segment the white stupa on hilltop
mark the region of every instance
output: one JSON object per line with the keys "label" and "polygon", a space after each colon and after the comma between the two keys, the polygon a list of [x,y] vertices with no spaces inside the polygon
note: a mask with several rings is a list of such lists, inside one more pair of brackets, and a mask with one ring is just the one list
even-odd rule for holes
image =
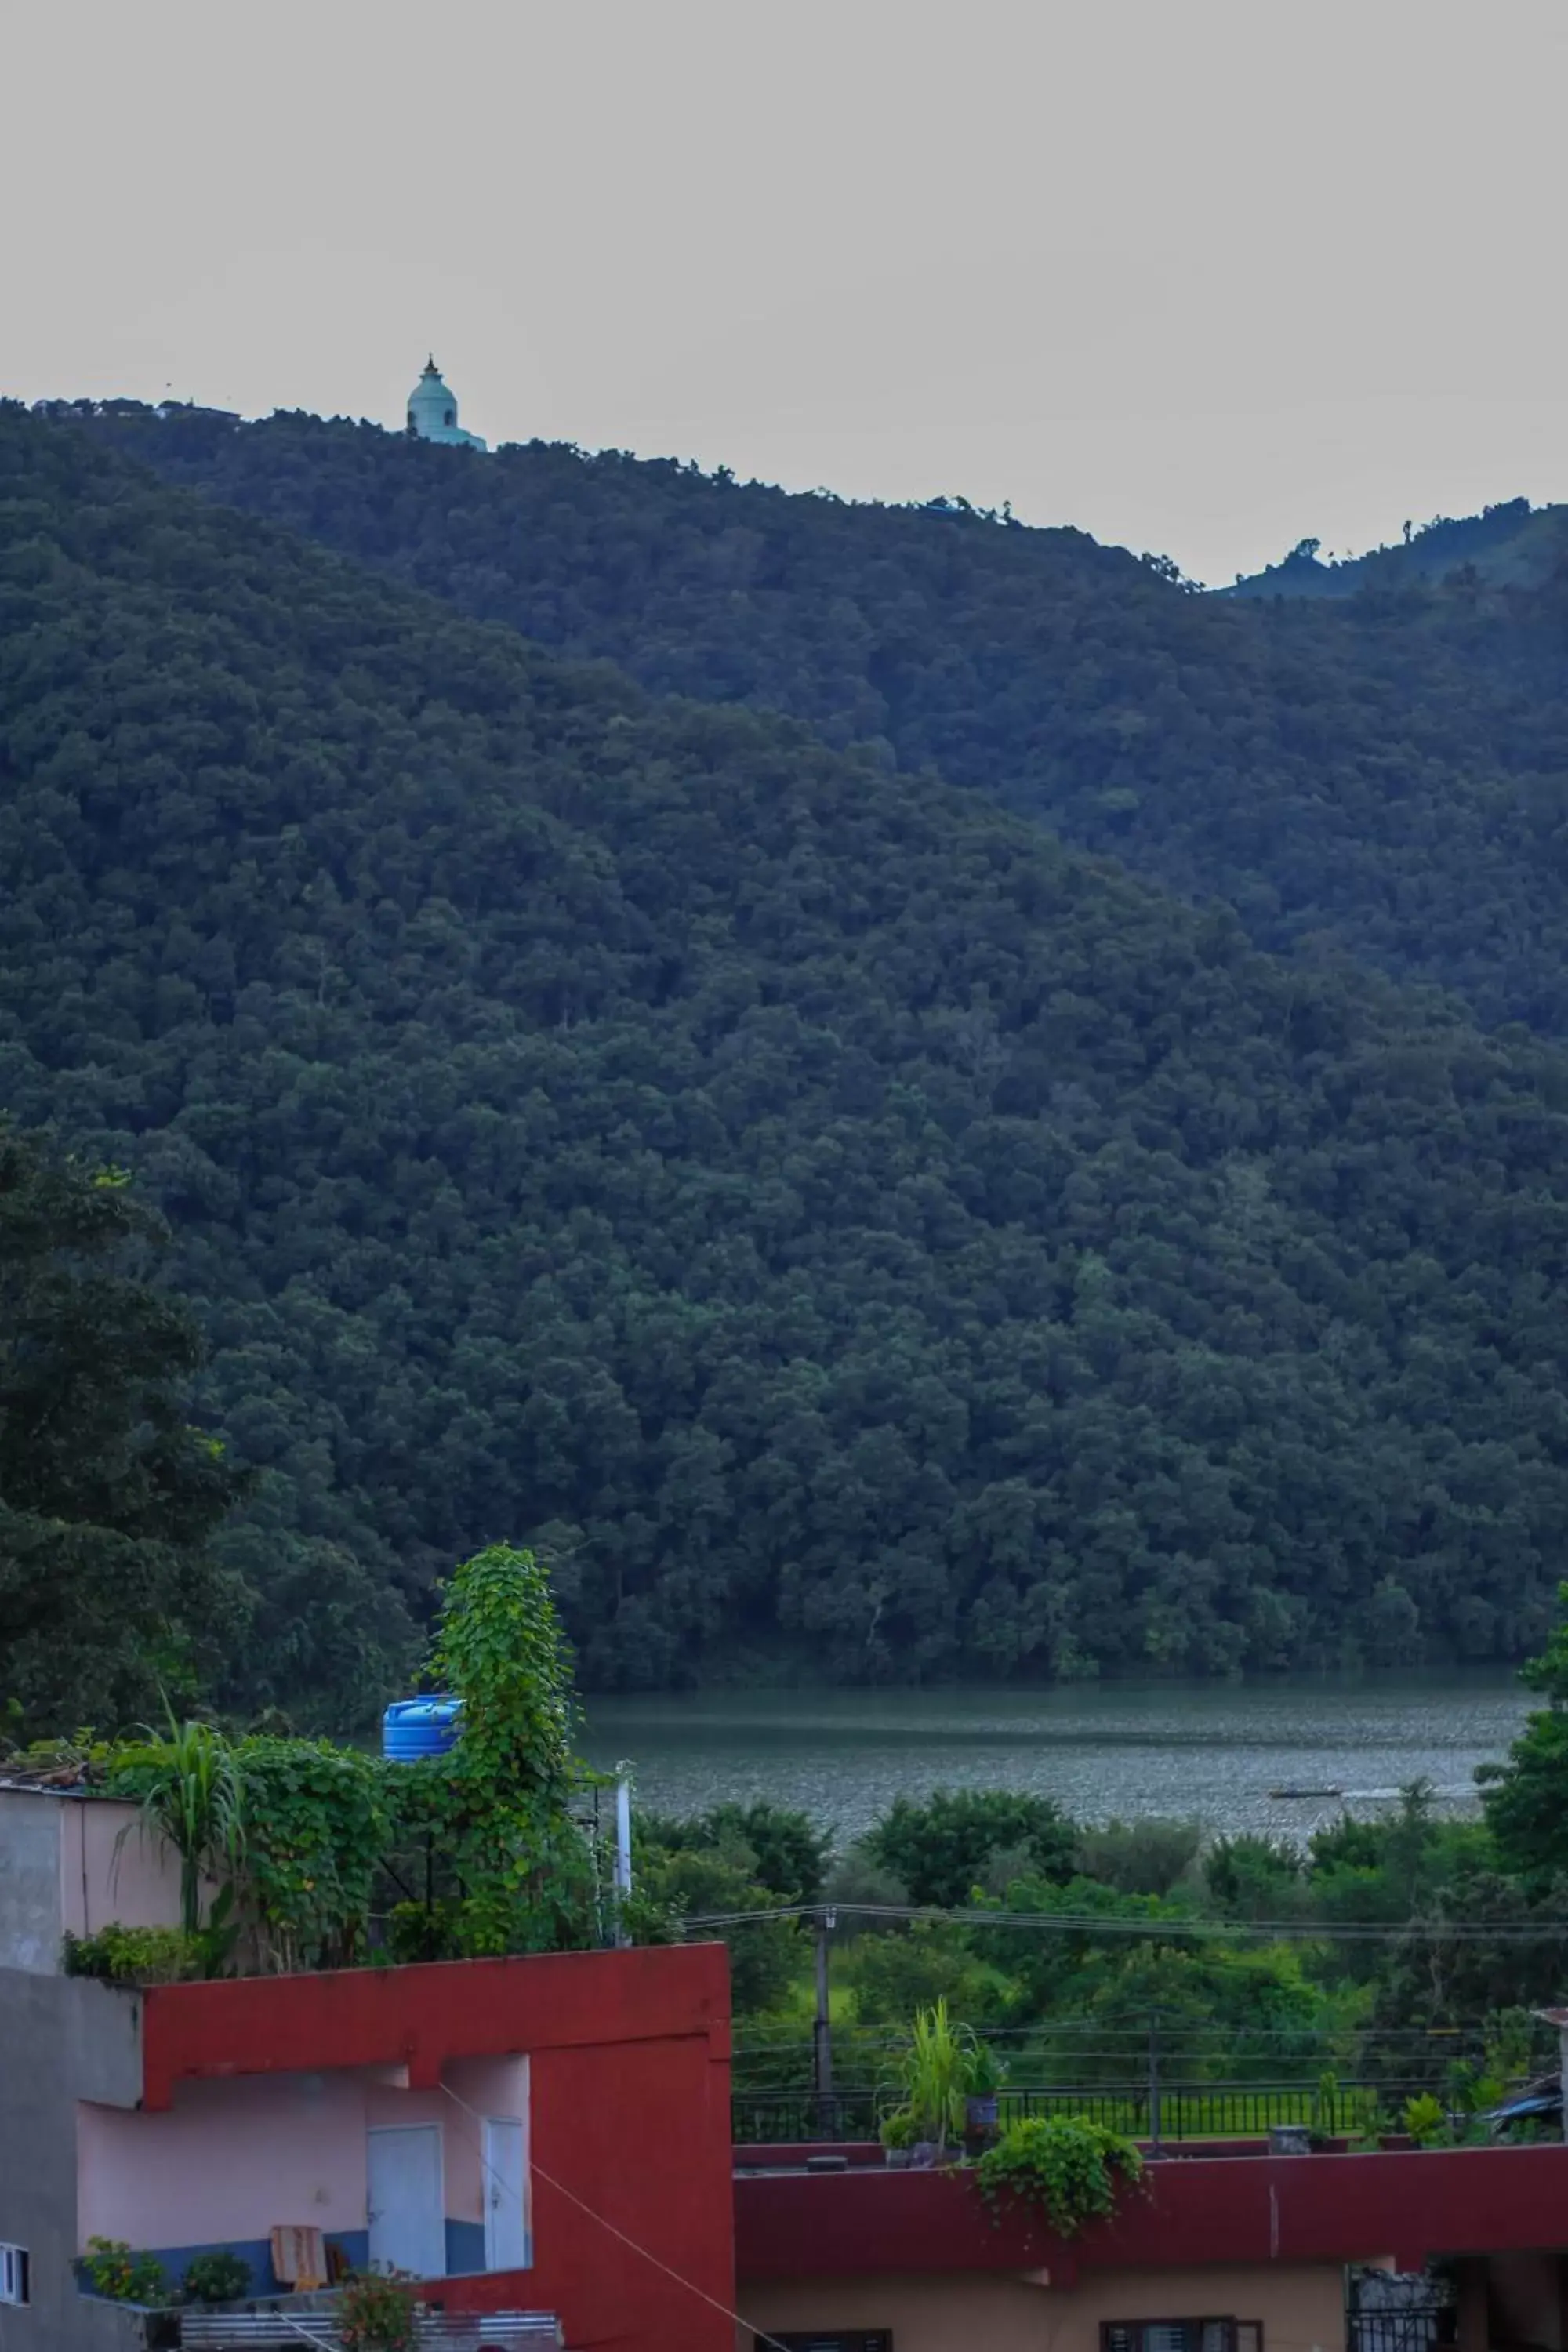
{"label": "white stupa on hilltop", "polygon": [[407,403],[407,429],[410,435],[435,443],[487,450],[484,439],[460,428],[458,420],[458,403],[431,356]]}

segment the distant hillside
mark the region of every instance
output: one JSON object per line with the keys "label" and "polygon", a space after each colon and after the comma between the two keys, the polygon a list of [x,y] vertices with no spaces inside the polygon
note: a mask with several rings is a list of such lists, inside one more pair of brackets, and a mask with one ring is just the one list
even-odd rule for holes
{"label": "distant hillside", "polygon": [[[1229,916],[1193,912],[962,792],[755,714],[648,698],[606,666],[569,666],[259,523],[165,489],[82,436],[0,410],[0,1100],[133,1170],[176,1224],[176,1269],[214,1339],[207,1405],[239,1456],[271,1475],[226,1551],[254,1599],[228,1696],[340,1716],[374,1686],[437,1572],[489,1536],[542,1539],[591,1683],[650,1685],[773,1664],[845,1679],[1515,1655],[1538,1642],[1568,1549],[1568,1060],[1521,1034],[1487,1040],[1440,1003],[1254,953]],[[468,495],[507,475],[411,464],[403,531]],[[1167,609],[1133,567],[1068,549],[1082,578],[1109,574],[1131,614]],[[1173,597],[1174,628],[1233,625]],[[380,475],[381,444],[327,435]]]}
{"label": "distant hillside", "polygon": [[254,425],[123,410],[94,426],[178,481],[290,528],[567,654],[612,658],[650,688],[783,710],[909,774],[931,766],[1187,898],[1231,904],[1256,945],[1320,960],[1338,956],[1462,991],[1481,1018],[1568,1036],[1568,570],[1535,592],[1484,591],[1473,578],[1371,598],[1259,604],[1188,594],[1159,568],[1068,531],[1030,531],[967,513],[860,507],[709,478],[678,467],[536,445],[483,460],[364,427],[289,416]]}
{"label": "distant hillside", "polygon": [[1534,510],[1524,498],[1488,507],[1481,515],[1456,520],[1440,517],[1409,532],[1403,543],[1378,548],[1361,557],[1321,562],[1319,541],[1305,539],[1279,562],[1218,593],[1236,598],[1334,598],[1438,586],[1463,573],[1470,584],[1489,589],[1535,589],[1546,585],[1568,557],[1568,506],[1551,506]]}

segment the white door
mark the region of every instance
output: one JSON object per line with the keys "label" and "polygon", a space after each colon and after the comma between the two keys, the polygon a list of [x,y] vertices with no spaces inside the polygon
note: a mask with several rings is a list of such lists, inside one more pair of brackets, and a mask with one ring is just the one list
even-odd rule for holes
{"label": "white door", "polygon": [[528,2267],[531,2261],[526,2212],[527,2168],[524,2123],[515,2118],[486,2118],[482,2134],[486,2268],[491,2271]]}
{"label": "white door", "polygon": [[441,2277],[447,2269],[440,2128],[437,2124],[370,2129],[367,2154],[369,2258],[371,2268],[401,2271],[420,2278]]}

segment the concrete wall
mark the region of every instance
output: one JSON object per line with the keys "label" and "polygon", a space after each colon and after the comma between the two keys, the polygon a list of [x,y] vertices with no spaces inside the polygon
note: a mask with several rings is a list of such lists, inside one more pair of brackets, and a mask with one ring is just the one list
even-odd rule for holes
{"label": "concrete wall", "polygon": [[0,1968],[50,1973],[58,1969],[62,1931],[60,1856],[61,1800],[44,1793],[0,1790]]}
{"label": "concrete wall", "polygon": [[1264,2352],[1342,2352],[1345,2336],[1343,2273],[1338,2265],[1279,2266],[1089,2274],[1073,2289],[1054,2290],[1041,2273],[1029,2279],[980,2273],[742,2283],[737,2301],[745,2324],[737,2333],[737,2352],[752,2352],[755,2329],[784,2334],[842,2329],[891,2330],[897,2352],[1099,2352],[1100,2325],[1105,2322],[1226,2316],[1262,2322]]}
{"label": "concrete wall", "polygon": [[[137,1806],[101,1799],[61,1799],[60,1861],[62,1931],[87,1937],[111,1922],[130,1927],[176,1927],[181,1924],[180,1866],[177,1855],[164,1842],[144,1832]],[[205,1884],[205,1900],[215,1889]]]}
{"label": "concrete wall", "polygon": [[111,1922],[138,1927],[177,1927],[180,1922],[179,1864],[171,1848],[142,1834],[137,1807],[108,1800],[0,1787],[0,1967],[57,1974],[64,1934],[89,1937]]}
{"label": "concrete wall", "polygon": [[141,2094],[140,1998],[96,1984],[28,1969],[0,1969],[0,2239],[25,2246],[31,2259],[32,2303],[26,2311],[0,2311],[0,2352],[104,2352],[131,2342],[125,2313],[79,2297],[73,2265],[78,2249],[76,2101],[79,2097],[130,2105]]}
{"label": "concrete wall", "polygon": [[252,2263],[255,2291],[271,2292],[268,2240],[275,2226],[313,2227],[342,2246],[351,2260],[363,2262],[367,2226],[367,2131],[375,2126],[434,2124],[441,2130],[449,2269],[482,2270],[485,2207],[481,2141],[485,2116],[528,2117],[528,2060],[510,2058],[454,2060],[443,2074],[447,2088],[408,2089],[394,2066],[179,2083],[168,2111],[131,2113],[84,2103],[78,2121],[77,2248],[98,2235],[155,2252],[175,2276],[195,2252],[230,2246]]}

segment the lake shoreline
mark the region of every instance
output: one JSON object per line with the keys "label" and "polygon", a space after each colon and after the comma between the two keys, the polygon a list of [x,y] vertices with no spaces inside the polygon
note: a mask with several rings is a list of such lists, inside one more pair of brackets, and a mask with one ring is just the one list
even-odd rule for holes
{"label": "lake shoreline", "polygon": [[[802,1808],[844,1841],[859,1833],[900,1794],[921,1799],[937,1786],[1007,1787],[1050,1796],[1085,1823],[1159,1815],[1195,1819],[1215,1835],[1247,1831],[1301,1839],[1342,1811],[1381,1811],[1412,1779],[1430,1780],[1440,1811],[1473,1811],[1476,1766],[1503,1757],[1532,1703],[1507,1666],[1260,1677],[1204,1683],[1131,1679],[1033,1688],[949,1685],[911,1689],[717,1690],[587,1700],[584,1750],[597,1766],[630,1762],[643,1804],[679,1814],[763,1797]],[[1340,1790],[1340,1795],[1279,1800],[1271,1790]]]}

